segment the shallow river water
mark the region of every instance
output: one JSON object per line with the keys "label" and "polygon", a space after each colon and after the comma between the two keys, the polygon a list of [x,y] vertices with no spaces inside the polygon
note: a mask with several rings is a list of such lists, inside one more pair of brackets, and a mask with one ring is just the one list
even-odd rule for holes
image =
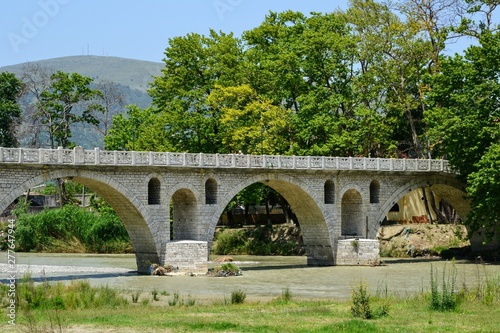
{"label": "shallow river water", "polygon": [[[33,278],[67,282],[77,279],[87,279],[93,285],[107,285],[114,288],[148,292],[155,290],[203,298],[222,298],[230,296],[234,290],[243,290],[249,298],[272,298],[281,295],[284,289],[288,289],[294,297],[315,298],[338,298],[343,299],[351,297],[352,288],[358,286],[362,282],[366,284],[373,294],[383,290],[398,294],[413,293],[430,289],[430,275],[431,267],[438,270],[438,282],[442,281],[443,270],[448,272],[453,266],[452,262],[432,259],[384,259],[384,265],[375,267],[346,266],[310,267],[306,266],[306,257],[292,257],[232,256],[236,263],[242,270],[242,276],[225,278],[201,276],[182,276],[166,277],[137,275],[134,255],[51,254],[17,253],[18,278],[22,278],[24,270],[29,270]],[[500,277],[500,265],[486,264],[464,261],[457,261],[454,265],[457,271],[457,286],[473,286],[487,278]],[[6,265],[0,265],[1,280],[6,272]],[[7,254],[4,259],[0,263],[5,264]]]}

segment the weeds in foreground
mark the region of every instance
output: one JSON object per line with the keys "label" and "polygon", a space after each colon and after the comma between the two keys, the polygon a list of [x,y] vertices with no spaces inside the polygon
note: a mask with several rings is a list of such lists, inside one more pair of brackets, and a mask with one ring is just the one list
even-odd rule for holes
{"label": "weeds in foreground", "polygon": [[134,291],[132,294],[132,302],[134,303],[138,303],[139,298],[141,291]]}
{"label": "weeds in foreground", "polygon": [[176,292],[174,292],[173,297],[172,299],[168,301],[169,306],[172,306],[181,305],[180,302],[180,294]]}
{"label": "weeds in foreground", "polygon": [[358,318],[367,319],[371,319],[376,318],[385,317],[389,315],[390,306],[390,302],[388,296],[387,285],[384,289],[385,295],[386,296],[380,297],[382,304],[373,309],[371,303],[372,299],[370,295],[367,290],[367,286],[361,282],[358,286],[352,290],[352,295],[351,312],[354,317]]}
{"label": "weeds in foreground", "polygon": [[158,290],[155,289],[157,288],[154,288],[151,293],[154,301],[159,301],[159,294]]}
{"label": "weeds in foreground", "polygon": [[431,264],[431,284],[430,307],[432,310],[445,311],[450,311],[454,310],[458,307],[459,303],[459,298],[457,294],[455,289],[456,285],[456,278],[457,274],[455,265],[453,264],[451,269],[447,274],[445,265],[442,276],[442,283],[441,290],[439,290],[438,283],[438,272],[436,268],[435,271]]}
{"label": "weeds in foreground", "polygon": [[292,294],[289,288],[284,288],[281,295],[281,299],[285,302],[287,302],[291,301],[292,297]]}
{"label": "weeds in foreground", "polygon": [[240,304],[244,303],[246,297],[246,293],[244,291],[240,290],[235,290],[237,291],[233,291],[231,295],[231,304]]}
{"label": "weeds in foreground", "polygon": [[23,328],[22,332],[31,333],[61,333],[66,331],[67,326],[66,322],[61,314],[59,310],[48,310],[46,313],[48,319],[48,323],[43,323],[39,321],[30,309],[26,309],[22,312],[26,319],[26,324]]}
{"label": "weeds in foreground", "polygon": [[129,302],[120,295],[118,291],[107,286],[95,287],[91,287],[89,281],[72,281],[68,284],[64,284],[60,282],[52,284],[47,281],[40,283],[35,283],[27,274],[17,286],[18,298],[18,308],[21,310],[31,309],[29,310],[43,310],[56,309],[60,310],[69,309],[84,309],[104,307],[109,307],[114,308],[120,306],[126,306]]}

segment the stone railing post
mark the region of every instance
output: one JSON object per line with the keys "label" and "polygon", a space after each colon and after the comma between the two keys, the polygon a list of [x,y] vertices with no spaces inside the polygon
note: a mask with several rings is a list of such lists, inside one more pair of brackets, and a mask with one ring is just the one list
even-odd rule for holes
{"label": "stone railing post", "polygon": [[85,162],[85,155],[84,148],[80,146],[78,146],[73,149],[74,159],[74,164],[84,164]]}
{"label": "stone railing post", "polygon": [[61,146],[60,145],[57,149],[57,162],[60,164],[64,163],[63,162],[63,147]]}
{"label": "stone railing post", "polygon": [[94,164],[96,164],[96,165],[100,164],[100,149],[97,147],[95,147],[94,152]]}

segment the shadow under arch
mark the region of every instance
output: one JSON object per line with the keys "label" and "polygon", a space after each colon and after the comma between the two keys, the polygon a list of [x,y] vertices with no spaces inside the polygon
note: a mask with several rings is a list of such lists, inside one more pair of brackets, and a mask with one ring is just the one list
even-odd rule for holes
{"label": "shadow under arch", "polygon": [[221,198],[221,203],[211,219],[208,232],[209,242],[210,244],[213,240],[215,229],[220,216],[227,205],[238,193],[247,187],[255,183],[261,183],[272,188],[282,195],[289,204],[297,217],[301,228],[307,259],[307,264],[311,266],[321,266],[334,265],[333,245],[330,235],[333,234],[333,230],[329,230],[326,220],[332,220],[333,218],[327,211],[318,206],[320,200],[312,190],[305,184],[296,178],[291,176],[276,174],[261,174],[249,177],[233,187],[231,191]]}
{"label": "shadow under arch", "polygon": [[173,219],[173,231],[172,229],[173,240],[195,240],[199,239],[199,235],[197,233],[197,223],[198,211],[197,198],[195,194],[191,189],[185,188],[179,188],[173,193],[171,197],[173,212],[172,221]]}
{"label": "shadow under arch", "polygon": [[436,176],[425,179],[420,178],[415,179],[399,187],[381,206],[379,214],[374,223],[378,223],[376,231],[387,215],[392,206],[411,191],[422,188],[428,188],[434,192],[438,196],[445,199],[457,212],[461,217],[465,218],[468,214],[470,210],[470,202],[466,199],[465,186],[459,179],[445,176]]}
{"label": "shadow under arch", "polygon": [[[105,200],[116,212],[124,224],[132,243],[136,258],[138,273],[144,274],[148,273],[150,264],[155,262],[159,262],[159,257],[161,240],[153,238],[155,234],[158,237],[163,234],[161,226],[151,221],[148,210],[133,194],[122,185],[111,178],[82,170],[65,170],[63,171],[56,170],[44,172],[43,174],[30,178],[18,186],[7,198],[20,197],[24,192],[47,180],[59,178],[65,178],[73,180],[91,189]],[[0,209],[5,209],[10,203],[0,202]]]}

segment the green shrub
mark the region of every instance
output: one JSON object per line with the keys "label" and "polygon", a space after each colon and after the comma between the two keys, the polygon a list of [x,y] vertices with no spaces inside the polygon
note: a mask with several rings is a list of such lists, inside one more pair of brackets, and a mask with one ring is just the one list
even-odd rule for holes
{"label": "green shrub", "polygon": [[246,229],[223,229],[215,234],[214,242],[212,248],[213,254],[222,255],[233,255],[237,254],[258,255],[300,255],[304,254],[304,247],[294,240],[286,240],[273,234],[274,230],[272,226],[267,225],[258,227]]}
{"label": "green shrub", "polygon": [[233,291],[231,295],[231,304],[240,304],[244,303],[246,297],[246,293],[244,291],[240,290],[235,290],[237,291]]}
{"label": "green shrub", "polygon": [[213,254],[225,255],[232,254],[240,254],[241,250],[245,243],[245,235],[243,230],[224,229],[220,232],[216,234],[216,238],[212,247]]}
{"label": "green shrub", "polygon": [[367,291],[367,287],[361,282],[357,288],[353,288],[352,293],[352,297],[351,312],[354,317],[365,319],[372,319],[372,313],[370,303],[370,296]]}
{"label": "green shrub", "polygon": [[116,215],[108,213],[99,214],[71,205],[58,209],[45,210],[37,214],[21,214],[17,217],[16,226],[17,247],[19,251],[25,251],[72,252],[70,248],[81,247],[80,251],[105,253],[114,252],[129,252],[131,248],[130,240],[123,224]]}

